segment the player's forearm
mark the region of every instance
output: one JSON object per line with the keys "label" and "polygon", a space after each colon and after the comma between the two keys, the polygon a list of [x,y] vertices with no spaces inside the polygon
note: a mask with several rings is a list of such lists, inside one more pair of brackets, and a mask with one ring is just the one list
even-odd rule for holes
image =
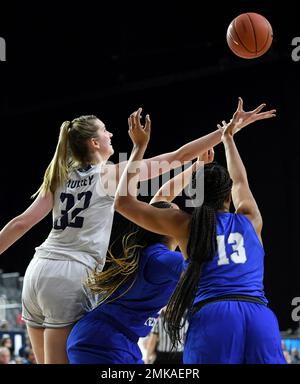
{"label": "player's forearm", "polygon": [[199,167],[196,162],[194,164],[164,184],[162,186],[157,192],[153,198],[152,198],[151,202],[162,200],[170,202],[174,200],[190,182],[193,172],[196,171]]}
{"label": "player's forearm", "polygon": [[[172,152],[165,153],[142,161],[140,176],[140,181],[151,179],[178,167],[184,163],[192,160],[196,158],[203,153],[212,148],[221,142],[221,138],[222,134],[220,130],[217,130],[213,132],[200,138],[190,142],[184,145],[178,149]],[[120,164],[120,169],[125,166],[125,163]]]}
{"label": "player's forearm", "polygon": [[221,142],[222,132],[219,130],[217,130],[204,136],[200,138],[190,142],[181,147],[176,151],[178,157],[182,162],[192,160],[199,156],[201,154],[212,148]]}
{"label": "player's forearm", "polygon": [[1,230],[0,235],[0,255],[19,239],[30,229],[24,222],[17,217],[12,220]]}
{"label": "player's forearm", "polygon": [[143,157],[147,146],[134,146],[130,157],[122,175],[116,192],[115,201],[115,208],[119,204],[133,197],[135,198],[137,194],[137,184],[139,180],[139,175]]}
{"label": "player's forearm", "polygon": [[151,335],[148,341],[147,346],[147,356],[149,359],[152,355],[154,353],[157,342],[157,335]]}
{"label": "player's forearm", "polygon": [[244,183],[248,183],[247,174],[244,165],[240,156],[233,137],[228,135],[223,140],[225,151],[228,171],[233,182],[235,184],[242,182]]}

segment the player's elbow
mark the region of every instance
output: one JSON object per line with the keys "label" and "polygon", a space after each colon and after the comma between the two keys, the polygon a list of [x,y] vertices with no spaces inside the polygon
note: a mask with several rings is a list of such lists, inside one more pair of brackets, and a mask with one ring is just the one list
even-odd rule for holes
{"label": "player's elbow", "polygon": [[33,226],[32,222],[25,216],[20,215],[20,216],[15,217],[11,222],[11,225],[14,231],[20,233],[26,232],[28,230]]}
{"label": "player's elbow", "polygon": [[173,157],[174,157],[173,161],[178,161],[182,163],[192,160],[193,156],[191,152],[184,146],[180,148],[172,153]]}
{"label": "player's elbow", "polygon": [[115,199],[114,204],[114,208],[118,213],[123,214],[127,212],[129,204],[128,197],[124,196],[117,196]]}
{"label": "player's elbow", "polygon": [[130,196],[118,196],[115,200],[114,207],[115,211],[122,215],[128,219],[131,220],[132,216],[133,216],[134,212],[136,212],[138,206],[138,202],[134,197]]}

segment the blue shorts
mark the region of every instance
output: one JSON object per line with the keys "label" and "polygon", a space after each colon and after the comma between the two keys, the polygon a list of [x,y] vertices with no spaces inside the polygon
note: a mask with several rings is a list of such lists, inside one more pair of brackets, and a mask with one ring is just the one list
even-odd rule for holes
{"label": "blue shorts", "polygon": [[183,362],[186,364],[286,364],[281,345],[281,341],[279,328],[276,316],[269,308],[261,304],[239,301],[221,301],[206,304],[197,312],[191,318],[184,348]]}
{"label": "blue shorts", "polygon": [[69,360],[71,364],[143,364],[142,354],[137,343],[133,341],[122,332],[114,327],[108,319],[106,320],[104,316],[100,319],[96,319],[89,313],[77,322],[73,328],[67,340],[67,352]]}

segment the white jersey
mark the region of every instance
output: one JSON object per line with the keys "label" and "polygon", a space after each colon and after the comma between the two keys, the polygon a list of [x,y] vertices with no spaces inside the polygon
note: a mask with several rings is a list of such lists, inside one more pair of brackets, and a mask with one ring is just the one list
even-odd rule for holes
{"label": "white jersey", "polygon": [[95,267],[95,262],[104,265],[110,238],[114,212],[113,204],[114,198],[106,194],[101,179],[101,164],[91,166],[85,170],[79,169],[75,169],[70,172],[67,182],[55,192],[53,212],[53,227],[48,237],[40,246],[36,248],[36,257],[41,257],[62,260],[75,260],[82,263],[91,268]]}

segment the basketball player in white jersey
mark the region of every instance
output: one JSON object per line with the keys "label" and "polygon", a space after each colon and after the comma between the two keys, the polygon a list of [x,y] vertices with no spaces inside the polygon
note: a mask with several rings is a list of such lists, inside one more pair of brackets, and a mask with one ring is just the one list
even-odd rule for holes
{"label": "basketball player in white jersey", "polygon": [[[110,237],[113,218],[113,196],[126,162],[117,164],[107,164],[107,161],[114,151],[111,142],[112,133],[106,130],[105,124],[94,115],[78,117],[72,121],[66,121],[62,124],[56,151],[45,173],[43,183],[36,194],[37,198],[27,210],[10,221],[0,232],[0,255],[36,224],[52,211],[53,227],[47,239],[37,248],[34,256],[25,273],[22,296],[23,315],[36,358],[38,363],[67,363],[66,340],[75,322],[91,309],[96,302],[96,297],[91,296],[84,288],[84,281],[88,272],[95,268],[95,263],[104,264]],[[186,144],[175,151],[144,160],[140,174],[140,181],[156,177],[163,171],[160,167],[151,167],[152,161],[165,162],[164,172],[185,161],[191,160],[221,142],[221,131],[218,129],[210,134]],[[259,113],[260,107],[253,111],[244,113],[243,126],[264,117],[269,112]],[[141,108],[131,115],[130,119],[140,124]],[[150,117],[146,116],[146,126],[150,126]]]}

